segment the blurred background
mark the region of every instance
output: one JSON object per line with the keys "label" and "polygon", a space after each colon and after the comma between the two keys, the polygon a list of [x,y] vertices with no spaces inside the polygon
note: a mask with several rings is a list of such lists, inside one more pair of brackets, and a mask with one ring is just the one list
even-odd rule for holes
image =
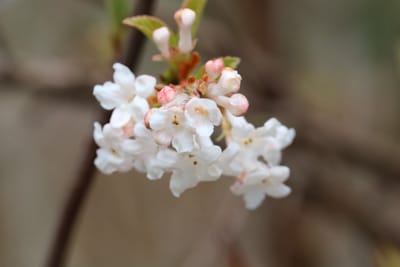
{"label": "blurred background", "polygon": [[[136,172],[106,176],[98,174],[82,210],[73,237],[67,266],[80,267],[136,266],[163,267],[169,266],[278,267],[400,267],[400,1],[348,0],[263,1],[209,0],[199,32],[197,48],[204,60],[223,55],[233,55],[243,58],[239,70],[243,77],[242,92],[250,98],[249,120],[259,125],[272,115],[298,131],[294,144],[284,151],[284,164],[290,166],[292,194],[283,200],[268,199],[256,211],[246,211],[241,199],[229,192],[230,179],[224,178],[215,183],[203,183],[176,200],[168,190],[168,179],[152,182]],[[65,200],[70,190],[91,135],[93,122],[99,117],[100,107],[91,93],[93,85],[110,79],[114,44],[110,41],[116,26],[107,8],[111,1],[95,0],[52,1],[48,0],[0,0],[0,266],[20,267],[43,266]],[[136,72],[157,75],[164,66],[150,60],[156,49],[149,41],[141,55],[141,63]],[[154,14],[173,25],[173,13],[181,5],[179,0],[159,0]]]}

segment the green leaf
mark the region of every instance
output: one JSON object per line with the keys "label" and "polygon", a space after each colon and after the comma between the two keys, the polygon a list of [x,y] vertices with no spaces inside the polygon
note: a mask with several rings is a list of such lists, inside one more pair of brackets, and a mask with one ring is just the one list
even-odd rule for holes
{"label": "green leaf", "polygon": [[185,0],[182,5],[181,8],[188,8],[193,10],[196,14],[195,22],[194,23],[192,29],[192,33],[193,37],[195,37],[199,26],[200,20],[202,16],[207,0]]}
{"label": "green leaf", "polygon": [[228,56],[222,58],[224,63],[224,66],[227,67],[234,69],[236,69],[240,62],[241,61],[240,58],[236,57]]}
{"label": "green leaf", "polygon": [[[152,40],[153,40],[153,31],[161,27],[169,27],[164,22],[157,18],[152,16],[144,15],[140,15],[142,16],[136,16],[127,18],[122,21],[126,25],[132,26],[136,28],[142,32],[145,36]],[[173,34],[172,31],[171,34]]]}

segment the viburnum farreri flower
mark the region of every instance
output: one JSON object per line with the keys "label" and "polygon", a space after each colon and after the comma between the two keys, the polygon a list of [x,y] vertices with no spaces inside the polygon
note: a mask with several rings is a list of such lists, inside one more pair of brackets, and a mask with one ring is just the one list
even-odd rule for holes
{"label": "viburnum farreri flower", "polygon": [[[95,164],[99,170],[106,174],[134,170],[145,173],[149,180],[155,180],[169,175],[172,194],[178,198],[185,190],[194,187],[201,182],[218,180],[222,176],[235,177],[230,190],[236,195],[242,196],[248,209],[253,209],[259,206],[266,196],[278,198],[287,196],[291,190],[284,182],[288,179],[290,171],[288,167],[280,165],[282,150],[292,143],[296,130],[287,128],[274,118],[268,120],[260,127],[256,127],[243,117],[249,106],[248,100],[240,91],[242,77],[236,69],[240,59],[233,57],[222,57],[209,60],[202,66],[198,66],[200,62],[199,54],[193,50],[197,41],[193,39],[201,11],[184,7],[175,13],[175,18],[178,28],[178,34],[174,33],[167,25],[158,19],[148,16],[140,16],[126,19],[124,23],[138,28],[154,41],[161,54],[153,56],[154,60],[167,62],[168,68],[161,76],[159,80],[149,75],[135,76],[129,68],[119,63],[113,65],[114,71],[113,80],[94,87],[93,94],[104,109],[113,111],[109,122],[102,127],[97,121],[94,125],[94,138],[99,147]],[[214,143],[213,138],[216,128],[220,128],[226,144],[225,150]]]}

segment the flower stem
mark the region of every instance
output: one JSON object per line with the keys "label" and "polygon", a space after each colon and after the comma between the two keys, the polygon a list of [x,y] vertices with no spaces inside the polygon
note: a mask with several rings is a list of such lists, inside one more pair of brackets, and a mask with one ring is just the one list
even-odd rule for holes
{"label": "flower stem", "polygon": [[[56,231],[45,265],[47,267],[60,267],[65,266],[65,260],[71,237],[75,225],[80,211],[88,194],[90,187],[93,183],[95,174],[95,167],[93,163],[96,156],[96,152],[97,146],[94,142],[92,137],[90,136],[84,158],[78,170],[77,177],[65,203],[65,205],[60,216],[58,225]],[[122,63],[132,68],[137,64],[144,42],[144,36],[138,31],[134,29],[130,29],[125,49],[120,60]],[[155,0],[138,0],[132,15],[147,14],[151,13]],[[108,121],[110,114],[108,111],[101,114],[101,122]]]}

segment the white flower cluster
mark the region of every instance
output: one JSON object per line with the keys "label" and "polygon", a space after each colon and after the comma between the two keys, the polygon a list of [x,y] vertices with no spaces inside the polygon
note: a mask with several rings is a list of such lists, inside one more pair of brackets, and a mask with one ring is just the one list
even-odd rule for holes
{"label": "white flower cluster", "polygon": [[[231,189],[234,194],[243,195],[247,208],[253,209],[260,205],[265,196],[284,197],[291,191],[283,182],[289,177],[289,168],[279,165],[281,157],[281,150],[291,143],[295,134],[294,130],[284,126],[275,119],[268,120],[262,127],[256,128],[241,116],[248,109],[248,102],[245,96],[237,93],[240,87],[241,77],[236,71],[225,67],[221,59],[208,61],[204,68],[208,79],[196,80],[184,85],[156,86],[156,78],[146,75],[136,76],[125,66],[118,63],[114,64],[114,81],[95,86],[93,93],[103,108],[112,111],[110,122],[103,126],[96,122],[94,126],[94,138],[99,147],[95,164],[103,173],[124,172],[134,169],[146,173],[150,180],[160,179],[165,173],[171,173],[170,188],[174,196],[178,197],[187,189],[195,186],[202,181],[214,181],[225,175],[237,177]],[[214,128],[222,125],[228,146],[224,151],[212,141],[211,136],[214,132]]]}
{"label": "white flower cluster", "polygon": [[[215,181],[224,175],[236,178],[231,190],[234,194],[243,196],[247,208],[254,209],[261,204],[266,195],[273,197],[284,197],[290,193],[290,188],[283,183],[289,178],[289,168],[279,165],[281,160],[281,151],[291,143],[295,135],[294,129],[289,129],[274,118],[267,121],[262,127],[256,128],[241,116],[247,111],[249,104],[247,98],[239,93],[241,78],[237,71],[225,65],[224,60],[220,58],[208,61],[203,67],[201,77],[197,79],[187,75],[185,71],[193,67],[186,62],[176,61],[176,57],[192,60],[196,57],[188,57],[193,49],[191,29],[197,15],[191,9],[181,9],[174,14],[179,28],[179,41],[176,47],[170,47],[170,30],[166,27],[161,27],[153,32],[153,39],[161,53],[162,60],[183,64],[183,75],[178,84],[158,84],[154,77],[147,75],[136,76],[125,66],[118,63],[114,64],[114,81],[95,86],[93,93],[103,108],[112,111],[110,122],[103,126],[96,122],[94,126],[94,138],[99,147],[95,164],[103,173],[125,172],[133,169],[145,173],[150,180],[160,179],[166,173],[170,174],[170,188],[174,196],[179,197],[186,189],[193,188],[201,181]],[[222,133],[226,141],[226,147],[224,151],[212,141],[212,136],[216,127],[221,127]]]}

